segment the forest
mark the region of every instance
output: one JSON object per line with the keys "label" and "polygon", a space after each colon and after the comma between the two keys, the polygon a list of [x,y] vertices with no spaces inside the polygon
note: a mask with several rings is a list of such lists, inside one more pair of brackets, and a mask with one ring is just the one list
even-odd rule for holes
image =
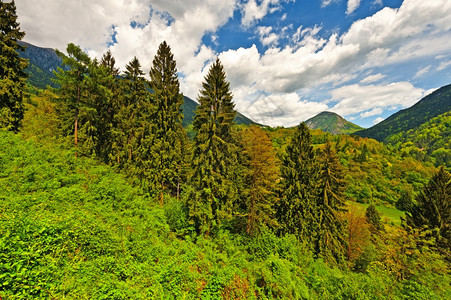
{"label": "forest", "polygon": [[[308,128],[305,123],[289,128],[236,124],[234,120],[237,113],[225,69],[219,59],[213,62],[202,84],[192,124],[183,127],[182,95],[175,61],[169,45],[163,41],[155,55],[149,74],[145,74],[138,58],[134,57],[122,71],[118,69],[112,53],[107,51],[100,60],[91,58],[79,46],[69,43],[64,53],[57,51],[63,64],[55,73],[54,84],[45,88],[33,86],[27,80],[27,60],[18,56],[24,34],[18,26],[15,3],[1,2],[0,76],[0,299],[451,299],[449,270],[451,241],[451,178],[448,153],[440,154],[440,149],[449,147],[449,112],[429,120],[427,125],[391,136],[391,144],[353,135],[336,135]],[[431,150],[418,152],[420,146]]]}

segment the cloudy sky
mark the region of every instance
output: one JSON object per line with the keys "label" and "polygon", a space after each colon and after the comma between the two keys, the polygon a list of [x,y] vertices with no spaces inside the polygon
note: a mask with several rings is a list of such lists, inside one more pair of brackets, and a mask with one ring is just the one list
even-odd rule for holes
{"label": "cloudy sky", "polygon": [[325,110],[335,112],[364,127],[369,127],[399,110],[410,106],[435,89],[451,83],[451,0],[181,0],[16,0],[17,12],[22,29],[27,33],[24,40],[38,46],[64,50],[69,42],[79,45],[92,56],[100,57],[107,49],[111,50],[122,70],[135,55],[147,73],[159,45],[164,39],[169,43],[176,58],[182,93],[196,100],[203,79],[215,58],[219,57],[224,65],[232,88],[237,109],[255,121],[272,126],[293,126]]}

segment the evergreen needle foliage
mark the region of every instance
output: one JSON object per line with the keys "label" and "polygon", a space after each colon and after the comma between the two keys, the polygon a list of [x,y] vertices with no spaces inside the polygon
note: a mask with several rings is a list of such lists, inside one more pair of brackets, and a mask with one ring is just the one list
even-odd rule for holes
{"label": "evergreen needle foliage", "polygon": [[154,141],[152,148],[154,159],[154,163],[153,167],[158,171],[154,172],[155,176],[154,182],[155,186],[155,190],[159,191],[160,202],[163,203],[163,191],[167,191],[173,194],[179,194],[182,172],[183,153],[186,149],[182,146],[187,137],[185,132],[182,127],[182,123],[183,115],[181,109],[184,100],[179,88],[179,82],[177,74],[176,63],[170,48],[165,41],[160,45],[157,53],[153,61],[152,67],[150,71],[150,86],[153,91],[152,97],[155,108],[154,113],[152,117]]}
{"label": "evergreen needle foliage", "polygon": [[195,191],[189,200],[189,214],[198,232],[209,233],[211,229],[226,217],[227,207],[233,199],[233,184],[231,180],[231,167],[234,163],[234,153],[235,149],[231,133],[231,128],[236,114],[229,83],[226,78],[224,69],[218,58],[210,69],[204,80],[198,100],[200,104],[197,108],[193,124],[196,134],[194,140],[194,147],[192,164],[193,174],[190,182],[195,187]]}
{"label": "evergreen needle foliage", "polygon": [[9,2],[0,1],[0,6],[0,96],[0,128],[5,128],[12,131],[17,132],[21,124],[24,114],[23,98],[24,98],[27,75],[24,70],[28,65],[28,61],[19,56],[18,50],[24,50],[25,48],[19,45],[18,41],[24,37],[25,33],[21,31],[17,19],[15,1]]}

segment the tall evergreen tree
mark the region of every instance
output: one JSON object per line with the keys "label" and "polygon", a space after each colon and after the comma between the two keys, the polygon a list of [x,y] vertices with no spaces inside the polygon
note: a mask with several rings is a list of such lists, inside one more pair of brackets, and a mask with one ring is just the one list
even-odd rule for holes
{"label": "tall evergreen tree", "polygon": [[68,56],[59,51],[56,53],[62,58],[62,62],[65,68],[58,68],[58,70],[55,74],[60,87],[57,93],[63,104],[62,113],[63,111],[63,133],[71,135],[73,134],[74,140],[74,145],[76,150],[75,155],[78,155],[79,129],[79,124],[80,110],[86,105],[86,82],[85,77],[88,73],[88,69],[91,61],[87,54],[82,51],[79,46],[70,43],[66,49]]}
{"label": "tall evergreen tree", "polygon": [[165,41],[160,45],[157,53],[153,61],[153,65],[150,71],[150,86],[153,91],[152,97],[155,107],[155,111],[152,118],[154,134],[154,142],[152,146],[152,150],[154,157],[155,176],[154,181],[155,187],[159,192],[161,204],[163,201],[163,191],[166,190],[178,194],[181,176],[183,151],[182,142],[186,134],[182,127],[182,123],[183,115],[181,109],[183,102],[183,96],[180,92],[176,64],[170,48]]}
{"label": "tall evergreen tree", "polygon": [[152,125],[150,120],[154,110],[151,103],[146,81],[138,59],[135,57],[127,64],[125,73],[121,85],[122,96],[119,101],[115,103],[117,113],[114,118],[116,126],[112,133],[114,141],[112,147],[111,160],[121,168],[125,169],[129,176],[138,180],[145,188],[149,188],[149,183],[148,178],[152,177],[152,157],[150,151],[152,143]]}
{"label": "tall evergreen tree", "polygon": [[430,237],[435,238],[436,246],[445,252],[450,259],[451,241],[451,174],[445,170],[443,165],[416,198],[416,202],[406,213],[406,225],[424,232],[426,237]]}
{"label": "tall evergreen tree", "polygon": [[278,206],[277,215],[281,234],[291,233],[297,235],[299,239],[311,241],[316,231],[315,222],[315,208],[314,203],[315,197],[316,167],[315,158],[312,145],[312,139],[308,128],[305,123],[301,123],[296,129],[293,136],[286,149],[286,155],[282,158],[281,175],[282,179],[281,184],[282,195]]}
{"label": "tall evergreen tree", "polygon": [[318,233],[315,239],[315,251],[318,256],[324,258],[327,262],[339,264],[343,263],[345,258],[346,241],[345,234],[345,223],[343,219],[338,213],[345,210],[344,194],[344,177],[343,170],[335,151],[332,147],[332,143],[327,140],[324,150],[321,151],[322,162],[322,166],[319,173],[318,184],[319,195],[317,198],[315,205],[316,218],[315,222],[318,223]]}
{"label": "tall evergreen tree", "polygon": [[198,100],[200,104],[196,110],[193,125],[195,131],[194,146],[192,164],[193,173],[191,181],[196,191],[188,203],[190,217],[196,228],[200,232],[208,233],[214,225],[218,225],[225,216],[229,202],[232,197],[233,186],[231,180],[230,167],[234,162],[234,145],[231,134],[231,127],[236,113],[230,90],[230,85],[226,78],[224,69],[218,58],[210,69],[204,80]]}
{"label": "tall evergreen tree", "polygon": [[18,41],[24,37],[25,33],[21,31],[17,19],[15,1],[8,3],[1,1],[0,4],[0,92],[0,128],[5,128],[17,132],[21,124],[24,114],[24,108],[23,103],[24,91],[27,75],[24,70],[28,65],[28,61],[19,57],[17,50],[24,50],[25,48],[19,45]]}

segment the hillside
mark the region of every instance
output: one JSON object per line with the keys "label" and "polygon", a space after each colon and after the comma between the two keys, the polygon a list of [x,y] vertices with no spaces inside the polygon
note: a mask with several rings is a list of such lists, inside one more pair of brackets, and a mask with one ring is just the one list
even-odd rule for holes
{"label": "hillside", "polygon": [[22,46],[26,47],[25,51],[18,51],[21,57],[29,60],[29,65],[26,71],[29,76],[28,81],[31,85],[36,87],[40,89],[44,89],[48,85],[54,87],[56,87],[54,82],[51,80],[54,78],[53,71],[61,66],[62,60],[58,56],[54,50],[49,48],[41,48],[25,42],[19,42]]}
{"label": "hillside", "polygon": [[[186,96],[184,96],[184,104],[182,105],[183,115],[184,115],[183,122],[183,126],[185,127],[192,123],[194,119],[195,114],[195,110],[196,108],[199,104],[190,98]],[[238,112],[237,113],[234,120],[237,124],[243,124],[245,125],[258,124],[253,121],[245,116]]]}
{"label": "hillside", "polygon": [[387,142],[394,146],[399,150],[408,155],[422,161],[431,162],[436,166],[444,165],[449,169],[451,169],[451,110],[424,123],[417,128],[395,134],[388,137]]}
{"label": "hillside", "polygon": [[329,132],[333,134],[349,134],[353,133],[362,129],[363,128],[346,120],[342,117],[336,113],[330,112],[325,111],[309,119],[305,122],[307,126],[311,129],[321,129],[322,131]]}
{"label": "hillside", "polygon": [[[20,44],[26,47],[24,52],[20,51],[19,53],[22,58],[29,59],[29,66],[26,71],[29,75],[28,81],[31,85],[40,89],[45,89],[47,85],[55,87],[55,83],[51,80],[54,78],[53,71],[61,66],[62,60],[57,55],[54,49],[38,47],[25,42],[20,42]],[[195,114],[195,110],[198,104],[190,98],[185,96],[182,108],[184,116],[183,125],[185,127],[192,123]],[[257,124],[245,116],[238,112],[235,118],[235,122],[238,124]]]}
{"label": "hillside", "polygon": [[442,87],[424,98],[411,107],[400,111],[389,117],[383,121],[370,128],[359,131],[355,133],[357,135],[376,139],[384,142],[388,141],[390,136],[413,129],[415,129],[434,118],[451,110],[451,85]]}
{"label": "hillside", "polygon": [[[73,152],[22,140],[20,136],[0,130],[0,222],[0,295],[5,299],[152,299],[156,298],[187,299],[342,299],[353,293],[360,297],[377,299],[419,296],[425,299],[448,298],[449,277],[445,275],[446,269],[437,258],[425,253],[419,258],[429,263],[421,266],[421,273],[403,256],[398,258],[407,261],[410,274],[416,274],[411,279],[399,281],[385,269],[399,267],[387,259],[381,259],[367,272],[354,272],[327,265],[321,260],[316,260],[306,246],[291,235],[279,237],[268,230],[253,238],[223,230],[211,236],[197,236],[193,234],[182,202],[173,199],[162,207],[144,196],[111,168],[89,158],[75,158]],[[388,247],[385,252],[403,255],[403,251]],[[426,279],[433,280],[437,284],[425,286]],[[387,234],[392,244],[396,240]],[[396,239],[402,238],[395,232]],[[411,292],[411,286],[418,287]]]}

